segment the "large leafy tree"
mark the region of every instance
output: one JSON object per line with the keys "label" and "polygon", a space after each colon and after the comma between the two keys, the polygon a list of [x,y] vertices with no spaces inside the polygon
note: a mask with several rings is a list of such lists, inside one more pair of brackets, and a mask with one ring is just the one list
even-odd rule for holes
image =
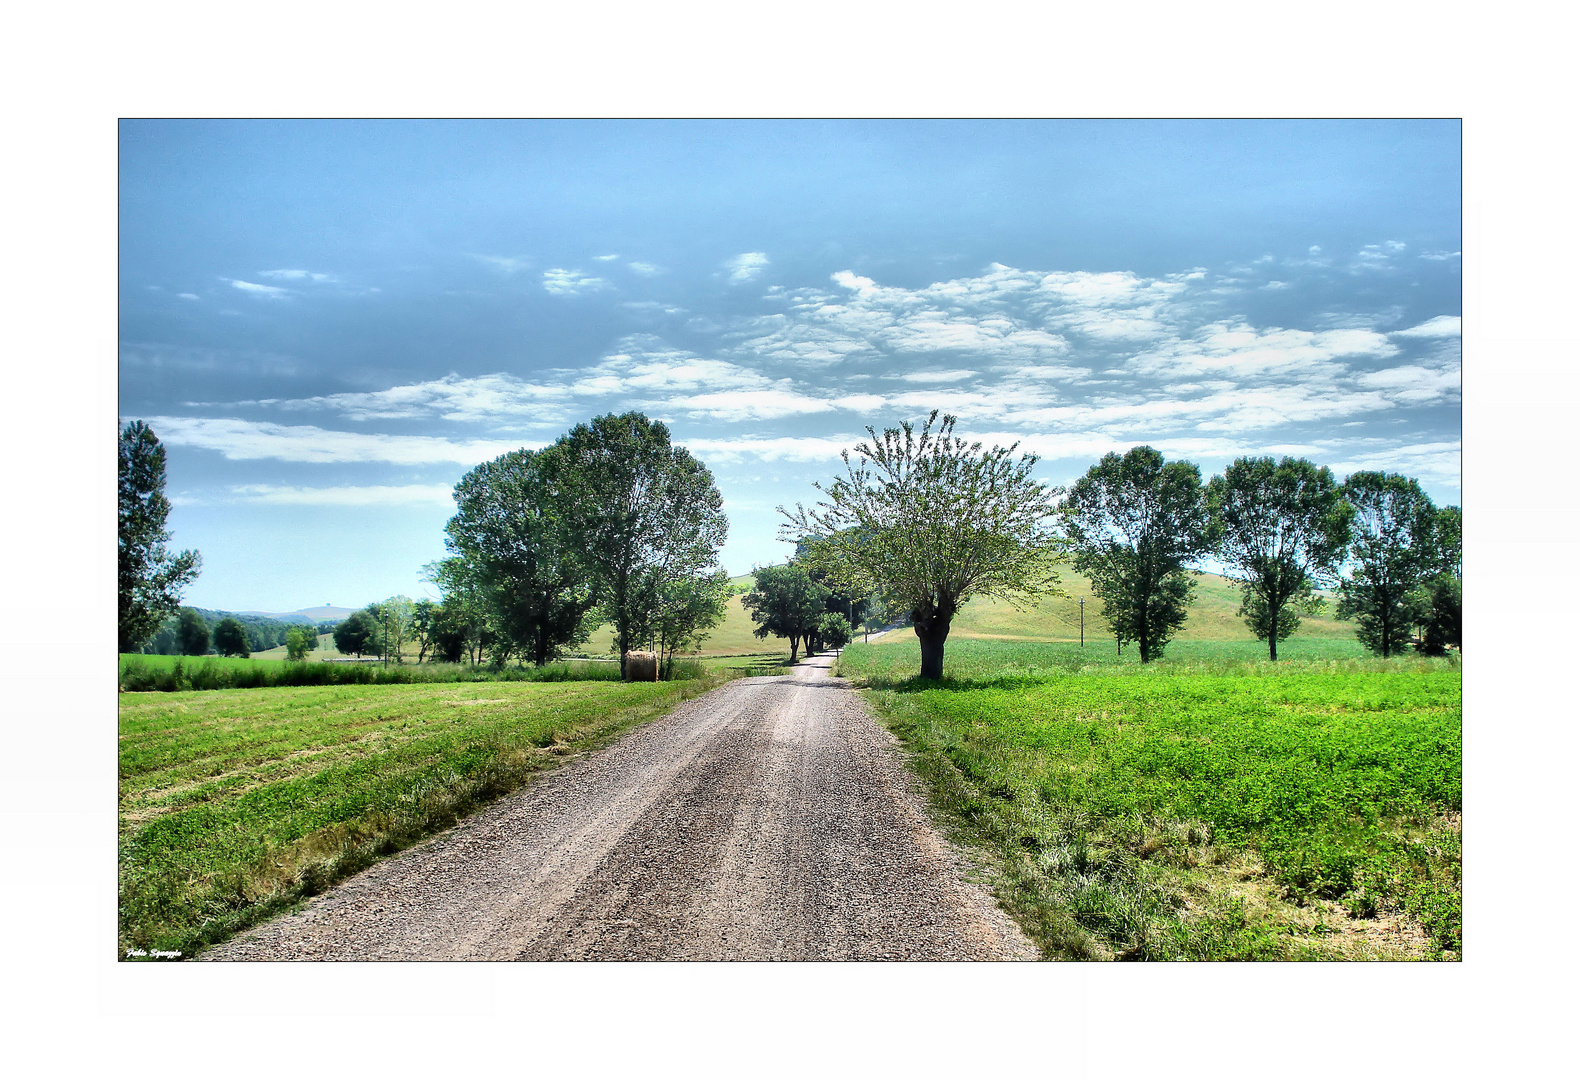
{"label": "large leafy tree", "polygon": [[179,607],[182,590],[196,578],[201,568],[201,556],[194,549],[172,554],[166,546],[171,534],[165,527],[171,505],[165,495],[166,457],[164,448],[150,428],[142,421],[134,421],[121,429],[119,437],[118,528],[119,652],[136,652]]}
{"label": "large leafy tree", "polygon": [[222,656],[233,656],[248,657],[250,653],[250,643],[246,629],[241,622],[233,617],[227,617],[219,622],[214,628],[212,637],[215,650]]}
{"label": "large leafy tree", "polygon": [[908,421],[881,434],[868,427],[869,440],[843,456],[847,474],[815,487],[825,497],[811,509],[798,504],[794,515],[783,509],[785,539],[806,544],[807,563],[826,572],[845,589],[864,595],[879,589],[908,608],[921,648],[921,677],[942,678],[944,648],[954,615],[972,595],[997,596],[1020,606],[1058,588],[1054,560],[1063,545],[1048,527],[1059,491],[1032,478],[1036,455],[1012,456],[1018,444],[986,450],[952,434],[957,418],[933,411],[919,430]]}
{"label": "large leafy tree", "polygon": [[1162,454],[1150,446],[1138,446],[1123,455],[1108,453],[1073,486],[1060,511],[1061,524],[1074,552],[1074,568],[1091,579],[1093,591],[1102,599],[1104,613],[1120,644],[1136,641],[1143,664],[1157,658],[1185,620],[1196,581],[1188,565],[1213,548],[1212,528],[1199,469],[1188,461],[1166,462]]}
{"label": "large leafy tree", "polygon": [[628,653],[644,628],[643,598],[658,595],[677,581],[713,573],[729,527],[711,472],[682,447],[671,445],[668,427],[635,411],[620,415],[608,414],[574,428],[552,448],[557,454],[554,476],[567,526],[601,593],[604,612],[614,625],[623,674]]}
{"label": "large leafy tree", "polygon": [[830,589],[814,581],[803,564],[791,563],[786,565],[765,567],[754,570],[754,586],[741,601],[755,623],[753,635],[763,640],[770,635],[789,639],[791,644],[791,662],[795,663],[801,643],[816,631],[827,610]]}
{"label": "large leafy tree", "polygon": [[[1350,474],[1342,487],[1344,498],[1353,511],[1348,553],[1351,564],[1349,575],[1340,585],[1339,617],[1355,619],[1358,639],[1372,651],[1385,657],[1397,654],[1409,646],[1414,626],[1422,617],[1418,591],[1433,574],[1449,569],[1440,540],[1439,512],[1415,480],[1396,473],[1363,471]],[[1443,529],[1451,528],[1454,536],[1452,562],[1457,567],[1458,513],[1445,520]]]}
{"label": "large leafy tree", "polygon": [[517,450],[480,465],[464,476],[455,489],[457,512],[446,526],[446,546],[461,559],[472,590],[480,596],[494,637],[496,660],[512,654],[530,658],[540,666],[586,638],[585,617],[599,597],[592,563],[581,541],[570,528],[569,519],[578,494],[574,485],[564,482],[564,450],[557,445],[543,451]]}
{"label": "large leafy tree", "polygon": [[1239,457],[1208,485],[1208,497],[1219,538],[1218,556],[1242,590],[1241,614],[1257,638],[1268,642],[1270,659],[1277,660],[1277,646],[1298,624],[1300,611],[1314,611],[1322,601],[1315,590],[1333,584],[1346,547],[1349,509],[1330,470],[1304,459],[1261,457]]}

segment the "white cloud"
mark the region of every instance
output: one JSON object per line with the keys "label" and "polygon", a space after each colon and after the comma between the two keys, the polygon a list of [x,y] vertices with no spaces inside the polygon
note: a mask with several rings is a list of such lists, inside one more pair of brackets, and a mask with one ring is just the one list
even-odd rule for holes
{"label": "white cloud", "polygon": [[532,268],[533,262],[530,258],[484,255],[474,255],[473,257],[496,269],[509,274]]}
{"label": "white cloud", "polygon": [[595,261],[601,261],[605,262],[617,260],[620,256],[617,254],[610,254],[594,256]]}
{"label": "white cloud", "polygon": [[695,415],[706,415],[718,419],[738,420],[747,419],[773,419],[795,415],[832,411],[836,407],[829,401],[811,397],[783,388],[735,390],[698,395],[672,401],[671,406],[683,408]]}
{"label": "white cloud", "polygon": [[1393,335],[1414,338],[1440,338],[1461,336],[1461,316],[1440,315],[1408,329],[1394,331]]}
{"label": "white cloud", "polygon": [[610,283],[602,278],[585,274],[580,271],[552,268],[543,273],[543,288],[555,296],[577,296],[588,292],[611,288]]}
{"label": "white cloud", "polygon": [[979,372],[972,369],[953,369],[955,370],[912,371],[893,374],[886,377],[910,382],[927,383],[957,382],[978,377]]}
{"label": "white cloud", "polygon": [[854,447],[862,438],[853,436],[834,436],[825,438],[805,437],[706,439],[687,439],[683,443],[690,452],[705,462],[718,461],[735,462],[749,457],[767,461],[821,461],[838,460],[841,452]]}
{"label": "white cloud", "polygon": [[452,505],[454,488],[449,485],[430,485],[305,487],[265,485],[244,485],[231,487],[231,491],[240,501],[283,505],[336,506]]}
{"label": "white cloud", "polygon": [[1417,258],[1433,261],[1444,261],[1461,257],[1461,251],[1455,251],[1451,252],[1445,251],[1437,251],[1433,252],[1423,252]]}
{"label": "white cloud", "polygon": [[638,261],[627,262],[628,268],[634,272],[644,276],[653,276],[663,273],[662,268],[646,262]]}
{"label": "white cloud", "polygon": [[221,279],[228,281],[235,288],[254,295],[270,298],[282,298],[290,294],[290,290],[284,288],[233,279]]}
{"label": "white cloud", "polygon": [[197,300],[200,298],[195,294],[187,292],[177,294],[179,298],[189,300]]}
{"label": "white cloud", "polygon": [[769,257],[764,252],[747,252],[726,260],[723,265],[729,272],[729,279],[732,284],[746,283],[757,278],[770,263]]}
{"label": "white cloud", "polygon": [[[528,382],[506,374],[462,378],[453,373],[441,379],[393,387],[380,391],[343,393],[300,399],[274,399],[246,404],[270,405],[289,410],[327,409],[337,411],[352,420],[406,419],[432,416],[456,422],[479,422],[499,418],[540,413],[545,407],[570,399],[568,387]],[[545,420],[556,423],[560,417],[557,409]]]}
{"label": "white cloud", "polygon": [[308,463],[381,462],[402,465],[451,463],[471,466],[524,446],[535,447],[545,444],[475,440],[456,441],[430,436],[404,436],[336,431],[313,426],[292,426],[230,418],[199,418],[164,416],[146,418],[164,444],[216,451],[231,460],[277,460]]}
{"label": "white cloud", "polygon": [[326,273],[319,273],[301,269],[277,269],[273,270],[258,271],[260,276],[278,280],[311,281],[317,283],[336,282],[340,279]]}

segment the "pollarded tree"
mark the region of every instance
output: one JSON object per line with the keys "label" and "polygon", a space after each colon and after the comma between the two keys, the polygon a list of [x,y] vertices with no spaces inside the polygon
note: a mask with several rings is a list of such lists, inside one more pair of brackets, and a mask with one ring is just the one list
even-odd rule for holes
{"label": "pollarded tree", "polygon": [[805,567],[795,563],[754,569],[754,586],[743,598],[742,603],[756,624],[753,635],[763,640],[770,635],[789,639],[791,644],[791,663],[795,663],[800,645],[815,629],[827,610],[826,605],[830,592],[828,588],[813,581]]}
{"label": "pollarded tree", "polygon": [[1218,555],[1243,592],[1240,613],[1257,638],[1268,642],[1270,659],[1277,660],[1277,644],[1298,624],[1300,610],[1312,610],[1320,600],[1315,589],[1334,583],[1348,536],[1349,509],[1329,468],[1287,456],[1278,461],[1266,456],[1238,458],[1208,484],[1208,496],[1219,537]]}
{"label": "pollarded tree", "polygon": [[1060,521],[1074,552],[1073,567],[1089,578],[1121,647],[1129,641],[1137,642],[1143,664],[1157,658],[1183,623],[1196,581],[1187,565],[1212,549],[1214,538],[1198,466],[1186,461],[1165,462],[1162,454],[1149,446],[1139,446],[1122,455],[1109,453],[1072,487],[1060,511]]}
{"label": "pollarded tree", "polygon": [[572,531],[568,522],[580,493],[563,479],[565,451],[558,445],[542,451],[517,450],[474,468],[455,486],[456,514],[446,526],[446,546],[459,557],[486,606],[487,622],[494,631],[494,653],[499,661],[512,654],[530,658],[539,667],[588,637],[584,619],[599,597],[594,570],[583,543]]}
{"label": "pollarded tree", "polygon": [[222,656],[239,656],[244,658],[250,656],[250,644],[245,627],[236,618],[228,617],[219,622],[214,629],[212,637],[215,650]]}
{"label": "pollarded tree", "polygon": [[[1385,657],[1401,652],[1410,642],[1414,625],[1423,616],[1415,593],[1434,572],[1446,568],[1449,555],[1439,549],[1439,519],[1436,507],[1414,479],[1393,473],[1363,471],[1350,474],[1343,486],[1343,496],[1354,512],[1348,552],[1351,563],[1350,575],[1340,584],[1339,618],[1355,618],[1358,638],[1367,648]],[[1452,515],[1453,531],[1457,534],[1458,514]]]}
{"label": "pollarded tree", "polygon": [[709,470],[683,447],[671,445],[668,427],[635,411],[620,415],[608,414],[576,427],[556,443],[555,479],[568,530],[600,589],[607,618],[615,624],[622,671],[644,616],[639,607],[640,596],[681,580],[713,573],[729,527],[720,495]]}
{"label": "pollarded tree", "polygon": [[193,549],[171,554],[165,546],[171,535],[165,526],[171,505],[165,495],[165,450],[151,429],[141,421],[133,421],[119,434],[118,545],[119,652],[136,652],[179,607],[181,591],[198,576],[202,557]]}
{"label": "pollarded tree", "polygon": [[784,539],[807,544],[807,563],[828,572],[842,587],[863,595],[879,589],[908,608],[921,648],[921,677],[941,679],[945,644],[954,614],[973,596],[996,596],[1021,607],[1058,588],[1054,561],[1063,544],[1047,527],[1059,490],[1031,478],[1037,456],[1011,457],[1018,444],[988,450],[953,435],[956,417],[946,415],[935,430],[936,409],[919,431],[907,421],[882,433],[866,428],[871,441],[856,445],[857,464],[845,452],[846,475],[814,487],[826,497],[814,507],[785,512]]}

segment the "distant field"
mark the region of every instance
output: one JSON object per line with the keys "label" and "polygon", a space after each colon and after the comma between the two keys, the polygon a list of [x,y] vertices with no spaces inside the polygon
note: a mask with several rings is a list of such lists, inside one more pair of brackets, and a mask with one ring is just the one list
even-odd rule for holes
{"label": "distant field", "polygon": [[594,746],[724,681],[713,674],[706,679],[668,683],[575,682],[309,687],[120,695],[119,757],[119,949],[194,951],[245,928],[452,823],[574,751]]}
{"label": "distant field", "polygon": [[913,764],[961,839],[986,849],[1001,873],[1000,898],[1052,958],[1236,959],[1458,958],[1460,954],[1461,698],[1458,662],[1411,657],[1386,661],[1365,657],[1352,641],[1292,638],[1277,665],[1243,642],[1179,642],[1159,664],[1117,660],[1110,648],[956,639],[951,635],[942,683],[920,684],[915,640],[850,646],[840,657],[839,672],[871,688],[873,704],[914,755]]}

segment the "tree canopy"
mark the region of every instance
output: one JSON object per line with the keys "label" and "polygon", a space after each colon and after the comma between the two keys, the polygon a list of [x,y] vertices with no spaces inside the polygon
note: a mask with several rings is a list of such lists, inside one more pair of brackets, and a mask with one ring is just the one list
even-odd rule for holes
{"label": "tree canopy", "polygon": [[1073,550],[1075,569],[1088,577],[1121,646],[1135,640],[1143,663],[1158,657],[1183,623],[1196,582],[1186,565],[1212,549],[1214,538],[1199,469],[1187,461],[1165,462],[1162,454],[1149,446],[1137,446],[1123,455],[1108,453],[1073,486],[1060,509],[1060,521]]}
{"label": "tree canopy", "polygon": [[781,507],[784,539],[805,544],[807,564],[826,571],[843,587],[863,595],[881,590],[908,608],[921,647],[921,677],[941,678],[945,643],[953,616],[972,595],[996,596],[1021,606],[1058,589],[1054,561],[1062,542],[1047,528],[1059,491],[1032,478],[1036,455],[1011,456],[1019,444],[987,450],[952,435],[957,418],[933,411],[919,430],[908,421],[879,433],[867,427],[869,439],[842,456],[847,474],[815,487],[825,497],[810,509],[798,504],[794,515]]}
{"label": "tree canopy", "polygon": [[338,651],[345,654],[353,654],[359,657],[367,650],[377,631],[377,627],[366,611],[356,611],[336,626],[333,632],[333,640]]}
{"label": "tree canopy", "polygon": [[1207,486],[1215,527],[1220,533],[1218,553],[1230,575],[1242,588],[1241,614],[1257,638],[1268,641],[1270,658],[1277,660],[1277,645],[1298,623],[1300,610],[1313,610],[1320,602],[1316,588],[1334,583],[1347,540],[1349,511],[1330,469],[1287,456],[1278,461],[1266,456],[1238,458]]}
{"label": "tree canopy", "polygon": [[200,573],[202,559],[195,549],[172,553],[165,547],[172,534],[165,527],[171,505],[164,493],[166,478],[166,451],[151,429],[143,421],[133,421],[120,431],[118,451],[118,635],[120,652],[136,652],[179,607],[182,592]]}

